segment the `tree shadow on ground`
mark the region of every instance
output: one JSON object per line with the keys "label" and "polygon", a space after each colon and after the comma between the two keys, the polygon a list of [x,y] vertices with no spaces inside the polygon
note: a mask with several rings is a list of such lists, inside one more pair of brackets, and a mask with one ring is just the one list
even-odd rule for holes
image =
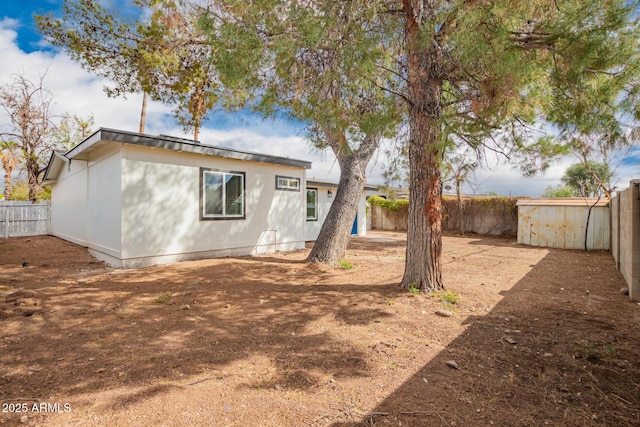
{"label": "tree shadow on ground", "polygon": [[[483,316],[484,307],[442,319],[423,309],[432,307],[430,299],[399,293],[397,282],[399,252],[371,261],[372,271],[347,272],[329,267],[309,267],[305,262],[277,262],[277,257],[229,258],[126,271],[109,271],[99,266],[83,272],[90,259],[80,262],[69,252],[72,268],[52,265],[45,254],[19,277],[19,283],[39,305],[36,313],[27,316],[0,305],[9,317],[0,317],[0,402],[24,397],[44,401],[60,396],[77,400],[79,409],[98,406],[109,416],[123,408],[125,412],[156,398],[197,391],[192,387],[211,380],[218,391],[227,387],[241,395],[248,389],[265,400],[278,399],[282,390],[290,390],[296,399],[326,398],[314,408],[299,409],[294,418],[315,425],[344,421],[332,425],[492,425],[623,425],[637,425],[640,412],[638,382],[640,317],[637,306],[618,293],[621,282],[608,253],[527,249],[493,238],[482,238],[485,246],[501,249],[493,253],[480,245],[475,237],[445,241],[443,260],[448,277],[460,271],[457,281],[466,283],[463,303],[500,281],[515,285],[503,294],[504,298]],[[429,343],[415,337],[438,325],[444,330],[451,319],[460,330],[460,316],[466,316],[466,330],[439,352],[433,337]],[[367,387],[368,400],[382,399],[366,416],[348,410],[362,389],[344,390],[340,401],[331,393],[343,386]],[[533,264],[524,278],[500,267],[513,261],[510,255],[517,251],[536,254],[525,259],[524,265]],[[0,293],[19,264],[5,264],[0,246]],[[437,355],[421,368],[427,356],[411,366],[411,351]],[[409,373],[412,377],[398,387],[389,377]],[[486,271],[468,270],[471,260]],[[444,363],[453,360],[460,366],[456,371]],[[393,366],[397,362],[409,367],[404,370]],[[98,403],[90,399],[98,393],[101,397]],[[250,372],[254,361],[261,369]],[[398,388],[386,391],[385,383]],[[336,398],[335,406],[325,403]]]}
{"label": "tree shadow on ground", "polygon": [[116,396],[104,405],[115,407],[127,407],[181,385],[186,379],[221,375],[231,364],[253,357],[267,358],[273,370],[248,386],[255,387],[277,387],[305,390],[315,386],[323,374],[335,377],[366,377],[369,373],[369,365],[365,354],[346,340],[337,338],[330,330],[309,330],[316,319],[329,315],[344,324],[368,324],[390,315],[383,301],[399,292],[394,285],[382,282],[360,285],[323,282],[331,271],[295,260],[281,262],[269,257],[221,259],[195,268],[188,263],[126,271],[96,271],[97,275],[84,277],[79,280],[47,281],[47,267],[33,267],[23,279],[40,277],[27,291],[30,298],[38,301],[38,312],[29,316],[21,316],[14,311],[7,319],[2,334],[3,351],[0,357],[0,400],[6,402],[20,398],[44,400],[54,395],[79,396],[103,390],[128,388],[135,392]]}
{"label": "tree shadow on ground", "polygon": [[[503,293],[503,299],[487,315],[470,315],[465,322],[467,329],[398,388],[394,390],[368,414],[361,414],[351,421],[333,423],[332,427],[353,426],[521,425],[534,426],[542,425],[621,426],[640,425],[640,350],[636,344],[640,339],[640,318],[637,305],[617,291],[624,285],[608,253],[586,253],[572,250],[572,265],[567,265],[567,251],[552,250],[509,290]],[[554,273],[557,280],[544,282],[539,277]],[[605,270],[593,267],[596,259],[601,266],[603,259],[609,267]]]}

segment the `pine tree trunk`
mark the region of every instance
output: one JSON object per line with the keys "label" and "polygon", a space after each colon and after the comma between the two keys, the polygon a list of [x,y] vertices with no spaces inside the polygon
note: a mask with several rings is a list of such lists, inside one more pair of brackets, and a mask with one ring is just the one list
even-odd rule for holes
{"label": "pine tree trunk", "polygon": [[442,186],[440,168],[442,149],[438,141],[439,121],[441,113],[441,97],[443,66],[442,52],[434,40],[420,40],[422,17],[433,12],[433,5],[419,1],[405,1],[407,57],[408,92],[410,101],[409,112],[410,142],[409,140],[410,194],[405,271],[401,285],[402,289],[416,288],[424,292],[443,288],[441,262],[442,240],[441,224],[442,218]]}
{"label": "pine tree trunk", "polygon": [[139,133],[144,135],[146,123],[146,116],[148,100],[148,95],[146,91],[143,91],[143,96],[141,112],[139,127]]}
{"label": "pine tree trunk", "polygon": [[335,265],[337,261],[344,258],[349,241],[353,223],[357,212],[359,201],[362,196],[366,180],[365,169],[372,155],[360,156],[353,154],[340,161],[341,173],[338,188],[333,202],[312,250],[307,259],[308,261],[324,263],[330,265]]}
{"label": "pine tree trunk", "polygon": [[341,172],[337,192],[317,239],[307,260],[313,262],[318,262],[330,265],[335,265],[337,261],[344,258],[349,241],[352,227],[357,212],[359,201],[362,196],[366,182],[366,168],[380,142],[382,135],[369,135],[361,142],[356,150],[351,149],[346,142],[345,134],[336,133],[331,126],[324,126],[323,129],[329,145],[336,156]]}
{"label": "pine tree trunk", "polygon": [[[416,141],[412,139],[409,150],[410,162],[410,193],[405,271],[401,286],[403,289],[416,288],[425,292],[444,288],[442,281],[441,256],[442,246],[442,232],[441,228],[442,214],[441,180],[439,166],[439,153],[433,147],[436,126],[433,119],[429,119],[423,116],[419,122],[423,124],[417,128],[421,131],[424,130],[423,141]],[[426,142],[431,140],[431,146]]]}

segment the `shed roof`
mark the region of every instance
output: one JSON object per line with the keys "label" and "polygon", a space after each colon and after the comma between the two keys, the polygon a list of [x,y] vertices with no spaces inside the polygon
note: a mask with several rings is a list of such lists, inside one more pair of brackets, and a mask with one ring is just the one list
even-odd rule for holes
{"label": "shed roof", "polygon": [[311,162],[251,152],[203,144],[198,141],[164,135],[149,135],[119,130],[105,128],[101,128],[64,154],[54,151],[49,161],[43,180],[44,184],[54,183],[63,164],[75,159],[82,160],[89,160],[91,152],[107,144],[117,143],[168,149],[180,152],[187,152],[218,157],[282,165],[307,169],[311,169]]}
{"label": "shed roof", "polygon": [[517,200],[517,206],[570,206],[583,207],[594,206],[603,207],[609,204],[609,198],[534,198],[525,198]]}

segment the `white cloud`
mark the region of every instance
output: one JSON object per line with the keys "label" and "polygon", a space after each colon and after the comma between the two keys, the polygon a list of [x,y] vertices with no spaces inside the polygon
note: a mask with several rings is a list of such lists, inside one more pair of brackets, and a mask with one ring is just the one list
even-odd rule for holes
{"label": "white cloud", "polygon": [[466,192],[480,194],[494,192],[500,195],[511,196],[520,196],[539,197],[547,187],[558,185],[565,170],[572,162],[562,159],[553,163],[545,172],[537,174],[531,177],[525,177],[519,169],[503,162],[496,166],[491,167],[491,169],[481,168],[476,171],[473,188],[480,185],[476,190],[468,186]]}
{"label": "white cloud", "polygon": [[[218,145],[239,150],[250,151],[308,161],[312,161],[312,169],[307,172],[307,178],[311,180],[320,180],[338,182],[339,168],[332,153],[328,150],[320,151],[315,149],[305,140],[300,136],[294,135],[286,136],[260,134],[256,130],[249,128],[239,128],[228,130],[220,130],[208,128],[201,129],[200,140],[204,143]],[[171,134],[175,134],[179,131],[175,129]]]}
{"label": "white cloud", "polygon": [[[4,17],[0,22],[0,31],[6,31],[10,34],[13,33],[13,36],[9,35],[9,41],[16,39],[17,35],[16,30],[20,25],[19,21],[8,17]],[[4,36],[2,38],[4,41]]]}
{"label": "white cloud", "polygon": [[[16,43],[15,20],[5,19],[0,22],[0,49],[3,53],[3,59],[0,63],[0,84],[10,83],[14,74],[22,74],[33,81],[37,81],[44,75],[44,86],[53,93],[55,114],[62,114],[66,112],[84,117],[94,114],[98,126],[137,130],[140,115],[141,95],[132,95],[127,99],[111,99],[102,91],[106,81],[87,72],[65,54],[40,51],[27,53],[19,49]],[[149,108],[149,116],[161,116],[169,112],[169,108],[152,102]],[[0,120],[7,120],[3,116]]]}

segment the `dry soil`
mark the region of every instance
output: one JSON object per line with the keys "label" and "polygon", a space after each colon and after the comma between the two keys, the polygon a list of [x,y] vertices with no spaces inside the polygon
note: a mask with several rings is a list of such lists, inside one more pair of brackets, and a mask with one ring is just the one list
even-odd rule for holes
{"label": "dry soil", "polygon": [[[369,237],[352,239],[347,256],[354,268],[348,271],[304,262],[309,251],[189,262],[131,270],[111,269],[92,259],[83,248],[49,236],[0,240],[0,425],[83,426],[473,426],[490,425],[640,426],[640,306],[619,293],[624,283],[609,252],[591,252],[523,247],[511,240],[474,236],[445,236],[443,264],[445,286],[459,298],[455,305],[441,300],[442,295],[415,295],[398,289],[404,266],[405,235],[398,233],[372,233]],[[437,315],[437,311],[450,311],[451,317]]]}

